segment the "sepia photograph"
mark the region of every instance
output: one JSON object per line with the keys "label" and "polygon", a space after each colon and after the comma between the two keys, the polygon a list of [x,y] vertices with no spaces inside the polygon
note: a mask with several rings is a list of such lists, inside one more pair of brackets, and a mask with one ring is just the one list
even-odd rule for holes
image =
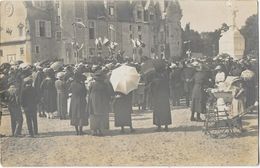
{"label": "sepia photograph", "polygon": [[0,167],[47,167],[136,166],[259,166],[259,21],[257,0],[0,0]]}

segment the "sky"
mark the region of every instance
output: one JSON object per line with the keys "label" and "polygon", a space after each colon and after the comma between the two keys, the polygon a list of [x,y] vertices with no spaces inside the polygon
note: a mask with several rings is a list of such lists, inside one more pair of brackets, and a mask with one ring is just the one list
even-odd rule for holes
{"label": "sky", "polygon": [[234,5],[230,6],[230,1],[226,0],[179,0],[183,15],[181,21],[182,26],[184,29],[186,23],[190,23],[190,27],[195,30],[199,32],[209,31],[213,31],[216,29],[221,27],[222,23],[227,23],[228,25],[232,25],[232,6],[236,8],[238,11],[236,19],[236,24],[239,29],[244,25],[247,18],[252,15],[258,13],[258,5],[257,0],[234,0]]}

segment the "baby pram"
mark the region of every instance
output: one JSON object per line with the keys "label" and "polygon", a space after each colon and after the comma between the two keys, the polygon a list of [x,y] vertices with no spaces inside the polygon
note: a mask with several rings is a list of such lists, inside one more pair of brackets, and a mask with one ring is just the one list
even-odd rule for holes
{"label": "baby pram", "polygon": [[204,129],[203,130],[206,135],[210,135],[213,138],[224,138],[228,136],[232,136],[236,133],[235,129],[241,130],[240,129],[242,128],[241,117],[247,113],[240,114],[235,116],[230,113],[232,100],[233,99],[232,92],[230,89],[231,81],[236,77],[228,77],[221,87],[221,90],[220,88],[208,89],[207,91],[209,98],[208,98],[206,114],[205,115]]}

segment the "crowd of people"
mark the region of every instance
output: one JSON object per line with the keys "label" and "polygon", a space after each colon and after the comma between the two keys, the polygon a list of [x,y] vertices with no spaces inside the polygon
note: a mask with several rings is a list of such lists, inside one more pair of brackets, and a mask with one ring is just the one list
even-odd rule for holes
{"label": "crowd of people", "polygon": [[[96,62],[84,62],[74,65],[72,64],[62,65],[55,69],[51,68],[52,61],[47,61],[28,66],[21,67],[22,61],[12,65],[6,64],[1,64],[1,101],[6,102],[10,113],[12,136],[18,137],[22,136],[23,117],[22,112],[24,112],[30,137],[33,137],[38,134],[38,128],[37,117],[45,117],[52,120],[56,111],[58,119],[70,119],[70,123],[75,129],[77,135],[84,135],[83,127],[89,125],[93,136],[103,136],[103,129],[109,129],[109,112],[115,113],[115,127],[121,127],[121,133],[125,132],[124,127],[129,127],[131,132],[135,131],[132,124],[131,115],[133,112],[133,106],[132,102],[134,91],[126,95],[119,92],[115,92],[109,80],[112,70],[124,64],[130,66],[135,67],[141,75],[141,81],[145,87],[141,106],[143,110],[149,109],[153,111],[153,124],[157,126],[156,131],[168,131],[168,126],[172,124],[171,110],[170,105],[177,106],[181,105],[180,101],[183,97],[186,101],[185,105],[191,109],[191,115],[190,120],[196,122],[202,122],[201,114],[205,114],[206,110],[207,96],[206,89],[211,88],[218,87],[221,82],[225,81],[227,76],[236,76],[240,78],[234,82],[234,98],[233,109],[244,111],[248,107],[252,106],[257,100],[257,91],[258,63],[256,60],[246,57],[241,60],[233,60],[232,57],[214,60],[211,58],[188,58],[177,61],[160,60],[161,64],[155,65],[155,70],[148,73],[143,73],[143,67],[147,61],[159,61],[150,59],[134,62],[130,59],[126,60],[108,60],[104,59]],[[253,78],[247,79],[241,78],[241,73],[246,70],[255,74]]]}

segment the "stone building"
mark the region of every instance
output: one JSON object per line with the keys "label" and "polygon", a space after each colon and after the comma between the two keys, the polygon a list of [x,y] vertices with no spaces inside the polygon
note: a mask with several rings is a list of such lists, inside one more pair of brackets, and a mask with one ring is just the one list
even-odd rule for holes
{"label": "stone building", "polygon": [[0,24],[0,63],[7,62],[13,62],[18,60],[22,60],[25,62],[30,63],[50,58],[59,57],[59,51],[57,51],[56,42],[56,37],[54,33],[56,29],[54,20],[53,15],[54,10],[53,6],[52,1],[0,1],[0,17],[1,15]]}
{"label": "stone building", "polygon": [[[180,20],[182,16],[181,10],[177,0],[145,0],[147,1],[135,0],[107,0],[71,1],[56,0],[52,1],[1,1],[1,21],[0,56],[1,62],[9,62],[15,60],[22,60],[29,63],[57,57],[63,59],[65,63],[76,63],[81,60],[99,56],[104,57],[115,55],[119,51],[124,51],[124,57],[128,57],[138,61],[144,56],[156,58],[162,58],[173,59],[181,57],[182,45]],[[111,53],[108,47],[104,46],[101,47],[96,45],[97,39],[103,42],[105,38],[117,44],[115,51]],[[136,48],[133,40],[138,40],[145,44]]]}

